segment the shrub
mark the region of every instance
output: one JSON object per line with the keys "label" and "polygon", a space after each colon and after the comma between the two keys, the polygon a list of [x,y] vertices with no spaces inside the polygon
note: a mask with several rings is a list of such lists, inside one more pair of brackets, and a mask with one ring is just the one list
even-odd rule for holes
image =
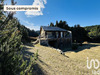
{"label": "shrub", "polygon": [[72,49],[75,50],[79,47],[78,46],[77,44],[72,44]]}

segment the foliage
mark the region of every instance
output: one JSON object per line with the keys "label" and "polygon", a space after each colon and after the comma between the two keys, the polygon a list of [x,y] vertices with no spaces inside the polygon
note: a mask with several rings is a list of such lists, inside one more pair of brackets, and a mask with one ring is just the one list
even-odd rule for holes
{"label": "foliage", "polygon": [[19,30],[18,32],[17,23],[15,20],[16,19],[12,19],[10,20],[9,21],[5,26],[0,32],[0,37],[1,35],[0,40],[0,56],[1,62],[0,60],[1,67],[0,65],[1,73],[3,75],[7,75],[8,73],[8,75],[12,74],[15,75],[15,73],[17,73],[19,69],[18,67],[20,59],[18,55],[18,51],[20,51],[22,47],[21,46],[22,42],[21,44],[21,39],[22,35],[21,37]]}
{"label": "foliage", "polygon": [[75,39],[77,43],[81,43],[85,41],[94,42],[100,42],[100,25],[90,26],[85,27],[81,27],[79,24],[75,25],[73,26],[75,27],[72,27],[68,26],[67,22],[65,21],[61,21],[63,20],[59,21],[60,22],[56,21],[56,24],[54,26],[62,28],[68,30],[72,31],[72,38],[74,43]]}
{"label": "foliage", "polygon": [[37,51],[34,55],[34,60],[37,60],[38,58],[38,49]]}
{"label": "foliage", "polygon": [[52,23],[49,24],[51,25],[49,26],[54,27],[54,24]]}
{"label": "foliage", "polygon": [[89,36],[91,37],[100,36],[100,25],[97,25],[93,26],[88,26],[84,28],[89,32]]}
{"label": "foliage", "polygon": [[60,22],[56,21],[55,27],[59,27],[64,29],[72,31],[72,35],[73,39],[72,37],[74,43],[75,39],[77,41],[75,42],[81,43],[88,40],[89,39],[88,34],[88,32],[82,27],[78,24],[73,27],[68,26],[67,22],[66,21],[62,21],[62,19]]}
{"label": "foliage", "polygon": [[28,30],[29,36],[34,37],[40,36],[39,35],[36,31],[32,30]]}
{"label": "foliage", "polygon": [[17,26],[20,32],[21,32],[22,38],[22,42],[24,43],[31,42],[30,38],[28,37],[37,37],[39,34],[33,30],[31,30],[27,28],[23,25],[20,24]]}
{"label": "foliage", "polygon": [[[25,75],[27,72],[29,75],[30,71],[31,70],[32,70],[31,66],[33,66],[34,62],[33,58],[32,60],[33,57],[31,57],[29,65],[27,65],[27,61],[24,61],[23,58],[23,54],[21,53],[22,45],[22,41],[21,43],[22,36],[23,36],[21,31],[19,31],[17,25],[18,27],[19,23],[16,19],[17,18],[14,18],[10,20],[9,21],[5,26],[0,32],[0,75],[14,75],[18,74]],[[34,56],[35,59],[38,57]]]}
{"label": "foliage", "polygon": [[100,42],[100,25],[95,25],[93,26],[89,26],[85,27],[85,30],[89,32],[88,33],[89,36],[92,40],[92,42]]}
{"label": "foliage", "polygon": [[[16,75],[21,74],[19,75],[24,75],[28,73],[29,74],[32,69],[31,70],[31,66],[34,64],[34,60],[32,60],[33,56],[32,58],[31,56],[31,60],[29,64],[26,63],[28,62],[23,60],[23,55],[21,51],[22,49],[22,39],[25,39],[25,41],[28,36],[27,28],[26,30],[25,27],[22,26],[17,19],[13,17],[13,13],[9,12],[9,13],[6,17],[3,11],[2,10],[1,6],[2,6],[4,5],[0,5],[0,75]],[[12,2],[14,1],[12,0],[11,0]]]}
{"label": "foliage", "polygon": [[67,23],[68,22],[64,21],[61,20],[60,22],[56,21],[56,25],[54,26],[59,27],[65,29],[70,30],[70,28]]}
{"label": "foliage", "polygon": [[73,39],[73,41],[76,40],[76,42],[81,43],[88,40],[89,39],[88,36],[88,32],[82,27],[78,24],[79,25],[75,25],[75,26],[71,28]]}
{"label": "foliage", "polygon": [[72,49],[74,50],[78,49],[78,45],[76,44],[72,44]]}

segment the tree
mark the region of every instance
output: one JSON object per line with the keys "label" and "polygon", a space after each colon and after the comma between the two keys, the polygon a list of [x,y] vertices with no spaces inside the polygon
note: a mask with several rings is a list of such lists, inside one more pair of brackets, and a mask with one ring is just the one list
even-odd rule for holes
{"label": "tree", "polygon": [[15,55],[18,55],[19,51],[23,48],[21,46],[22,42],[21,44],[21,37],[23,37],[19,34],[21,33],[19,32],[16,24],[18,23],[13,19],[11,19],[11,21],[10,19],[6,25],[6,27],[2,28],[2,30],[0,32],[0,37],[1,35],[0,40],[0,61],[1,59],[0,64],[1,64],[0,69],[3,71],[0,72],[2,75],[13,74],[14,75],[14,73],[17,73],[19,69],[18,66],[21,64],[17,63],[20,61],[20,57],[18,60],[18,57]]}
{"label": "tree", "polygon": [[90,26],[84,27],[87,32],[88,30],[88,34],[92,41],[93,42],[98,42],[96,43],[100,42],[100,25],[93,25],[95,26]]}
{"label": "tree", "polygon": [[64,21],[60,20],[59,24],[58,21],[56,21],[56,25],[54,26],[58,27],[68,30],[70,30],[70,28],[67,23],[68,22]]}
{"label": "tree", "polygon": [[87,41],[88,37],[88,32],[82,27],[79,26],[81,25],[76,25],[70,30],[72,30],[73,42],[75,39],[76,42],[81,43],[85,41]]}
{"label": "tree", "polygon": [[[5,17],[4,19],[0,19],[1,21],[0,24],[0,75],[15,75],[22,74],[26,74],[27,72],[30,68],[30,66],[31,68],[30,63],[28,67],[26,63],[27,63],[27,62],[23,60],[22,56],[23,56],[21,51],[22,49],[22,44],[21,40],[22,38],[22,34],[23,34],[19,28],[18,29],[19,23],[19,21],[15,18],[13,17],[14,13],[10,12],[9,13],[6,17],[3,12],[4,11],[1,11],[3,8],[1,8],[0,12],[0,18],[4,15]],[[14,0],[11,0],[13,6],[14,3],[15,4]],[[26,33],[24,30],[23,32],[25,32],[25,35],[27,35]],[[3,6],[2,4],[1,6]]]}
{"label": "tree", "polygon": [[78,29],[80,26],[81,28],[80,24],[77,24]]}
{"label": "tree", "polygon": [[53,27],[54,27],[54,25],[51,21],[50,26]]}
{"label": "tree", "polygon": [[56,21],[56,23],[55,27],[58,27],[58,21]]}

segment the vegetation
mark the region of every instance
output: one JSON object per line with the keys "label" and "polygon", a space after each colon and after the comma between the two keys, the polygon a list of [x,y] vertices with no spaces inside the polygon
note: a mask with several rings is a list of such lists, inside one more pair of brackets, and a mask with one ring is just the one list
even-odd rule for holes
{"label": "vegetation", "polygon": [[72,44],[72,49],[74,50],[78,49],[78,45],[76,44]]}
{"label": "vegetation", "polygon": [[72,35],[73,39],[72,37],[74,43],[81,43],[81,45],[84,41],[93,42],[100,42],[100,25],[90,26],[85,27],[81,27],[79,24],[75,25],[73,26],[75,27],[72,27],[68,26],[67,22],[65,21],[61,21],[63,20],[59,21],[59,23],[57,20],[55,26],[54,23],[50,23],[50,26],[55,27],[53,26],[58,27],[59,27],[64,29],[72,31]]}
{"label": "vegetation", "polygon": [[[95,70],[94,67],[94,65],[92,69],[87,69],[87,57],[89,57],[89,62],[92,59],[96,59],[100,60],[100,44],[92,43],[88,43],[90,44],[83,44],[83,46],[79,46],[77,50],[73,50],[70,48],[68,48],[64,51],[66,51],[65,54],[66,55],[62,55],[55,49],[50,47],[42,46],[38,44],[35,45],[35,47],[27,46],[26,46],[28,50],[27,50],[29,54],[29,52],[33,52],[33,53],[37,52],[36,48],[37,50],[38,48],[38,52],[39,56],[38,58],[39,60],[37,62],[40,67],[41,65],[42,70],[44,74],[38,73],[41,75],[60,75],[58,74],[67,75],[65,74],[70,75],[93,75],[92,72],[92,70]],[[96,71],[98,71],[100,68],[96,70]],[[98,65],[97,63],[94,64]]]}
{"label": "vegetation", "polygon": [[55,26],[52,22],[50,25],[51,26],[59,27],[64,29],[72,31],[72,35],[73,39],[72,37],[73,41],[73,42],[77,43],[81,43],[88,40],[89,39],[88,34],[88,33],[84,28],[79,25],[80,24],[73,26],[75,27],[69,27],[66,21],[62,21],[62,19],[59,23],[57,20]]}
{"label": "vegetation", "polygon": [[85,30],[88,31],[88,34],[92,41],[93,42],[100,42],[100,25],[96,25],[92,26],[89,26],[85,27]]}
{"label": "vegetation", "polygon": [[[46,67],[47,66],[50,65],[49,68],[50,69],[44,69],[47,70],[50,74],[51,70],[50,68],[53,67],[52,69],[56,68],[59,69],[60,72],[63,71],[62,67],[67,69],[67,72],[65,69],[63,73],[69,73],[71,71],[71,73],[75,72],[77,75],[78,70],[80,70],[80,67],[77,66],[77,69],[75,69],[76,63],[74,62],[78,61],[78,63],[84,67],[84,64],[83,66],[85,60],[80,60],[83,58],[77,57],[76,52],[74,57],[70,56],[72,55],[67,55],[72,59],[66,59],[66,57],[59,54],[55,51],[46,47],[45,48],[40,46],[39,45],[36,49],[38,49],[40,53],[38,54],[38,50],[34,56],[32,57],[31,55],[30,60],[30,62],[25,61],[23,58],[22,47],[23,49],[23,44],[32,41],[28,38],[31,36],[31,37],[35,37],[39,35],[33,30],[31,30],[27,28],[23,25],[21,25],[17,18],[13,17],[14,13],[14,12],[4,12],[2,11],[3,7],[4,3],[3,5],[4,0],[1,0],[0,9],[0,75],[16,75],[20,74],[21,75],[32,74],[33,67],[35,63],[35,62],[38,58],[39,54],[40,54],[41,57],[45,57],[40,59],[44,60],[43,61],[41,61],[43,64],[41,65],[45,64],[45,63],[42,62],[46,62]],[[54,27],[54,26],[62,28],[68,30],[72,31],[73,38],[73,42],[77,43],[81,43],[85,41],[86,41],[91,38],[92,40],[100,38],[100,26],[97,26],[85,27],[85,29],[79,25],[75,25],[74,27],[69,27],[66,21],[62,21],[62,19],[60,22],[56,21],[56,24],[51,23],[50,26]],[[73,44],[72,49],[77,49],[77,45]],[[13,1],[15,0],[11,0],[11,4],[14,5],[17,3]],[[95,54],[98,54],[99,57],[99,50],[98,48],[96,52],[95,50]],[[81,71],[87,72],[86,69],[86,68]],[[94,52],[93,50],[90,50],[91,54]],[[62,66],[58,66],[56,63],[60,64]],[[34,51],[35,50],[32,46],[32,51]],[[67,64],[65,65],[62,63],[66,62]],[[69,68],[73,69],[71,70],[69,72]],[[88,54],[88,52],[86,52],[87,56]],[[85,54],[85,53],[83,53],[83,57]],[[66,66],[69,64],[71,66]],[[54,74],[54,73],[51,73],[51,75]],[[75,58],[76,56],[76,60],[74,60]],[[81,53],[80,56],[82,56]],[[57,69],[56,71],[54,70],[56,73]],[[50,51],[52,52],[47,52]],[[60,59],[61,61],[58,60]],[[71,62],[73,61],[74,63]],[[53,63],[54,65],[51,64]],[[6,14],[8,13],[8,15]],[[28,47],[27,49],[29,49]],[[53,61],[52,59],[53,57]],[[99,40],[100,42],[100,39]],[[90,75],[90,72],[89,73]]]}
{"label": "vegetation", "polygon": [[[25,41],[29,40],[29,33],[33,32],[34,31],[32,31],[28,29],[24,26],[21,25],[17,19],[18,18],[13,17],[14,13],[15,12],[8,12],[8,16],[5,11],[4,13],[2,10],[4,8],[2,8],[4,4],[3,5],[3,0],[2,0],[0,6],[0,75],[16,75],[20,74],[23,75],[28,74],[30,73],[32,69],[31,66],[35,65],[34,64],[34,62],[37,58],[37,52],[35,56],[34,54],[34,59],[35,59],[34,61],[32,56],[30,59],[32,61],[30,61],[28,65],[27,62],[28,61],[24,61],[22,51],[21,51],[23,47],[23,42],[24,44],[23,40]],[[12,5],[16,4],[17,3],[13,1],[15,0],[11,0]],[[35,30],[34,32],[35,33]]]}
{"label": "vegetation", "polygon": [[31,42],[31,39],[28,37],[37,37],[39,34],[33,30],[31,30],[27,28],[23,25],[20,24],[17,26],[19,31],[20,31],[22,36],[22,40],[20,40],[24,43]]}

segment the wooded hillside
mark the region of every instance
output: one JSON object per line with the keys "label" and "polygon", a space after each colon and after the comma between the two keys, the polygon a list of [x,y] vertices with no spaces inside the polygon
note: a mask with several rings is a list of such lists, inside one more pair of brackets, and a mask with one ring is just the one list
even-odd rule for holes
{"label": "wooded hillside", "polygon": [[100,42],[100,25],[93,25],[95,26],[90,26],[84,27],[87,32],[88,32],[88,36],[92,39],[93,42]]}

